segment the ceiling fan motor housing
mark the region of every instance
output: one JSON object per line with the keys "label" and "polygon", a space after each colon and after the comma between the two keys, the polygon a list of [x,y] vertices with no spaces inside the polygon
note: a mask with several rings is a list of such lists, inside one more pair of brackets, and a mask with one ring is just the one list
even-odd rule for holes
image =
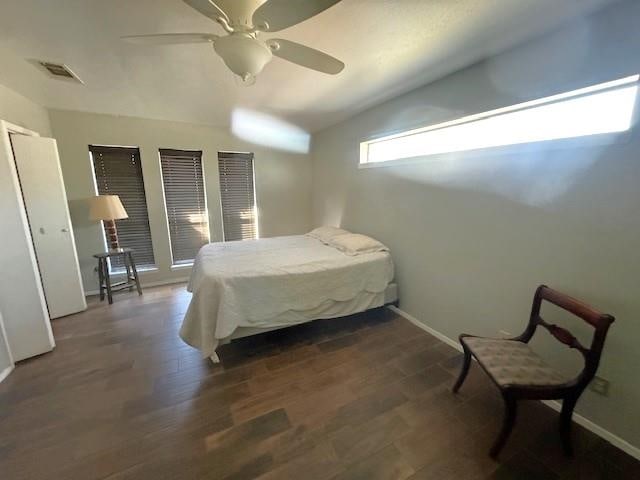
{"label": "ceiling fan motor housing", "polygon": [[250,77],[254,77],[261,72],[264,67],[272,58],[272,51],[264,44],[250,35],[239,33],[233,33],[233,34],[217,39],[214,44],[214,49],[222,58],[229,69],[245,80]]}

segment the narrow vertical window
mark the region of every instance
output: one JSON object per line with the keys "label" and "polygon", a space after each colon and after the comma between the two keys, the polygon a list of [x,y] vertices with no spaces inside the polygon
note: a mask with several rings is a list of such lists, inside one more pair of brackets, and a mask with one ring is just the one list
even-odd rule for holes
{"label": "narrow vertical window", "polygon": [[209,229],[202,162],[202,152],[166,149],[160,149],[160,155],[165,202],[170,238],[172,259],[173,265],[187,265],[193,263],[196,255],[200,248],[209,242]]}
{"label": "narrow vertical window", "polygon": [[252,239],[258,238],[257,212],[255,196],[254,181],[253,153],[229,152],[218,152],[220,188],[224,233],[225,241]]}
{"label": "narrow vertical window", "polygon": [[[121,246],[133,249],[136,263],[139,268],[155,268],[155,263],[149,221],[143,175],[140,158],[139,148],[103,146],[90,145],[89,148],[94,166],[97,194],[102,195],[118,195],[128,215],[127,219],[116,220],[119,241]],[[123,257],[114,257],[110,259],[112,272],[120,272],[124,271]]]}

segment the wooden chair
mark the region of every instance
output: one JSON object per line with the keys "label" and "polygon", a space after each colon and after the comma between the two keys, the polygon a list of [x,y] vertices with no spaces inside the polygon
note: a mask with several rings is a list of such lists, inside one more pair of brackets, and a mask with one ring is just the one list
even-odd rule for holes
{"label": "wooden chair", "polygon": [[[614,317],[604,314],[581,302],[541,284],[536,291],[527,328],[520,336],[510,339],[493,339],[462,334],[459,338],[464,351],[464,360],[461,372],[453,388],[454,394],[458,391],[467,376],[472,356],[476,358],[479,364],[500,390],[505,404],[505,414],[502,428],[490,452],[491,457],[496,458],[505,444],[515,423],[518,400],[527,399],[563,399],[559,422],[563,447],[567,455],[572,455],[571,434],[571,425],[573,410],[581,394],[596,374],[606,336]],[[578,376],[572,379],[567,379],[548,365],[527,346],[539,326],[545,327],[557,340],[581,352],[585,360],[584,368]],[[540,308],[543,299],[581,318],[595,329],[590,348],[584,347],[569,331],[544,321],[540,315]]]}

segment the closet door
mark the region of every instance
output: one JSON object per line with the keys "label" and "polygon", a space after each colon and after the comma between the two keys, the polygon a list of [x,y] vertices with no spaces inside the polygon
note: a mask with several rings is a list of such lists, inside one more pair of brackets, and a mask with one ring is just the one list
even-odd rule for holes
{"label": "closet door", "polygon": [[50,317],[57,318],[86,309],[86,304],[65,191],[60,166],[56,141],[54,139],[13,134],[11,140],[19,179],[32,236],[43,288]]}

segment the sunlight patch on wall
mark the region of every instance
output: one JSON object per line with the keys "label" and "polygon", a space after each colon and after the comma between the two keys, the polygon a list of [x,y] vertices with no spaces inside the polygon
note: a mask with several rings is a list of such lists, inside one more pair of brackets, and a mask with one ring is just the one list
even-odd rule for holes
{"label": "sunlight patch on wall", "polygon": [[289,152],[305,154],[309,152],[310,144],[310,134],[302,129],[296,126],[275,117],[265,114],[242,108],[236,108],[232,113],[232,117],[231,121],[232,131],[235,136],[251,143]]}

